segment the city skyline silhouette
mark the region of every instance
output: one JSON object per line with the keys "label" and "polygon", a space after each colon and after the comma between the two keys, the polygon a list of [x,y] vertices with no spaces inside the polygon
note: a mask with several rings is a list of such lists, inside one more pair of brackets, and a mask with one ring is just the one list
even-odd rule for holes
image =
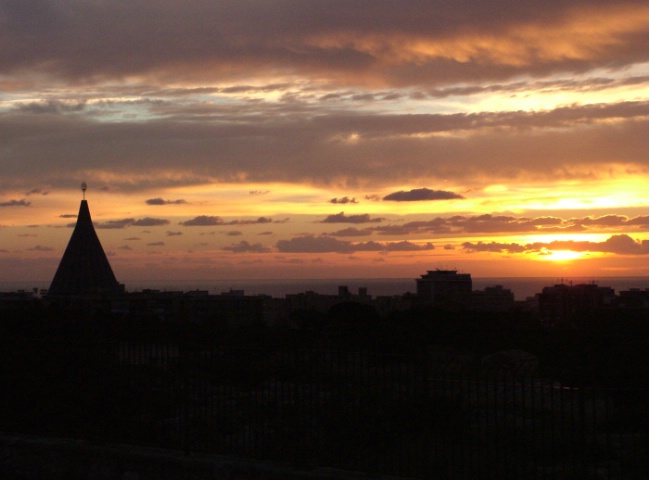
{"label": "city skyline silhouette", "polygon": [[649,7],[646,0],[490,0],[478,1],[220,0],[50,1],[0,0],[0,450],[0,479],[56,479],[279,478],[450,479],[605,478],[619,480],[648,478],[649,309]]}

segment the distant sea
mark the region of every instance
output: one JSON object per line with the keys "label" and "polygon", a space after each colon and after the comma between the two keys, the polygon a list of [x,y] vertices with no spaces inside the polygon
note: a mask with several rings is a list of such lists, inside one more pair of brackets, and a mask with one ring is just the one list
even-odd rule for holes
{"label": "distant sea", "polygon": [[[126,290],[130,292],[140,291],[144,289],[155,289],[163,291],[175,291],[206,290],[211,294],[215,295],[232,290],[243,290],[246,295],[258,295],[263,294],[282,299],[285,295],[311,291],[321,294],[337,294],[339,286],[347,286],[351,293],[358,293],[358,288],[366,288],[369,296],[399,295],[409,292],[416,293],[416,283],[414,278],[341,278],[339,279],[323,279],[225,280],[180,280],[126,282]],[[645,289],[649,288],[649,277],[636,276],[632,277],[602,277],[598,278],[572,277],[559,278],[545,277],[519,277],[473,278],[473,290],[481,290],[489,286],[500,285],[513,291],[516,300],[524,300],[542,291],[543,287],[559,284],[575,285],[584,283],[613,288],[617,292],[634,288]],[[49,287],[49,281],[21,282],[1,281],[0,292],[8,292],[20,290],[44,289]]]}

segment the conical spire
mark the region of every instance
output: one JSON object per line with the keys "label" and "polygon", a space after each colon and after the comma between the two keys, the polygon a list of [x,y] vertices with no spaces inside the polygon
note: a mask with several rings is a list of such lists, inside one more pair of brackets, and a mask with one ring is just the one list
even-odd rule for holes
{"label": "conical spire", "polygon": [[49,289],[49,295],[81,295],[96,292],[120,292],[120,286],[116,279],[93,226],[87,201],[85,199],[85,183],[82,187],[84,198],[81,203],[77,220],[74,230]]}

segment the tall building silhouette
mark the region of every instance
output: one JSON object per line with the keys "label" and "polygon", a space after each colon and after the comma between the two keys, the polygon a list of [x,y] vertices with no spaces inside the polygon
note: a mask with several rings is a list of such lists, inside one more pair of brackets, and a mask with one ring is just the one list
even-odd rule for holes
{"label": "tall building silhouette", "polygon": [[92,222],[88,204],[85,198],[86,183],[81,187],[85,195],[81,202],[76,224],[73,232],[51,284],[48,294],[53,296],[76,295],[84,295],[92,293],[117,293],[121,291],[121,286],[117,281],[96,233]]}
{"label": "tall building silhouette", "polygon": [[438,269],[433,271],[429,271],[416,280],[418,298],[421,303],[428,304],[441,305],[462,304],[468,300],[472,293],[472,280],[470,274],[458,274],[456,270],[442,270]]}

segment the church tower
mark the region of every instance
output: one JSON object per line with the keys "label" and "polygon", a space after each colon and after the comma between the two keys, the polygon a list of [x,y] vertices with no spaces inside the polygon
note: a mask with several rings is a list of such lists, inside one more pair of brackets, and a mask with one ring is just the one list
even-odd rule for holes
{"label": "church tower", "polygon": [[121,291],[121,286],[117,281],[96,233],[91,218],[88,204],[85,198],[86,184],[82,183],[83,195],[75,227],[49,289],[48,295],[55,296],[82,295],[93,293],[117,293]]}

